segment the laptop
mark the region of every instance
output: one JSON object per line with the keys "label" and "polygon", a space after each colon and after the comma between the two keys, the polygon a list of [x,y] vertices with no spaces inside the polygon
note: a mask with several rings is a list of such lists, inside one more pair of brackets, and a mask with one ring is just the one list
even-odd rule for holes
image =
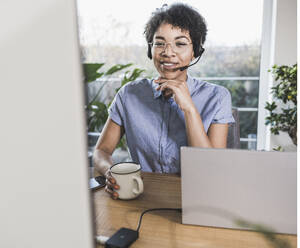
{"label": "laptop", "polygon": [[186,224],[227,228],[271,231],[276,233],[297,234],[297,183],[296,152],[274,152],[241,150],[219,149],[205,149],[190,147],[181,147],[181,154],[182,198],[182,223]]}

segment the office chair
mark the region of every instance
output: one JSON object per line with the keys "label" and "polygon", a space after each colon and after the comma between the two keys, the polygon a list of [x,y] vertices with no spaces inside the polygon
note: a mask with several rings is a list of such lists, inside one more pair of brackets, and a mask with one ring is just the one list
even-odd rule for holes
{"label": "office chair", "polygon": [[240,127],[239,120],[238,109],[233,107],[232,110],[232,114],[235,121],[235,123],[230,123],[229,126],[227,140],[227,148],[234,149],[240,149]]}

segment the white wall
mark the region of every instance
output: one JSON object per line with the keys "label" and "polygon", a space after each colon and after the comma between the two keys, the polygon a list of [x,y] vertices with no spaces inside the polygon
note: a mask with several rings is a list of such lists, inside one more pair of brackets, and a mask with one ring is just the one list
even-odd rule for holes
{"label": "white wall", "polygon": [[297,0],[277,0],[277,10],[276,21],[275,44],[275,55],[274,57],[275,63],[291,65],[296,63],[297,59]]}
{"label": "white wall", "polygon": [[[297,0],[277,0],[276,18],[275,29],[275,43],[274,64],[281,65],[294,65],[297,61]],[[283,147],[285,151],[296,151],[296,146],[292,142],[290,138],[287,133],[280,133],[280,135],[271,135],[270,142],[270,149],[279,145]]]}

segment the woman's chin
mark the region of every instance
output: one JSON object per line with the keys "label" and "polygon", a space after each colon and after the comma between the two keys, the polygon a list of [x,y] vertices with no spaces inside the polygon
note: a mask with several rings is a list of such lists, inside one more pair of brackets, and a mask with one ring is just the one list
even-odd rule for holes
{"label": "woman's chin", "polygon": [[181,72],[175,71],[177,72],[159,72],[160,76],[163,78],[170,80],[175,80],[173,79],[182,80],[186,80],[186,73],[187,75],[186,71],[183,72],[179,71]]}
{"label": "woman's chin", "polygon": [[168,79],[172,80],[170,79],[175,79],[181,74],[176,71],[175,72],[167,71],[162,71],[164,72],[159,72],[159,73],[162,78]]}

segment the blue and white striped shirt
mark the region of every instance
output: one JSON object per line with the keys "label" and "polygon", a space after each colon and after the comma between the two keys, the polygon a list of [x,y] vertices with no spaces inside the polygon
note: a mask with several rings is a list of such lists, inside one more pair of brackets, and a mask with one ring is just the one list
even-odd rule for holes
{"label": "blue and white striped shirt", "polygon": [[[173,99],[174,98],[165,99],[160,91],[156,91],[158,85],[149,79],[143,79],[128,83],[120,89],[111,105],[109,109],[109,117],[117,124],[124,127],[126,139],[132,160],[140,164],[143,171],[167,173],[180,173],[180,147],[188,145],[184,118],[184,114]],[[199,80],[188,76],[187,83],[190,94],[195,105],[201,117],[206,133],[211,123],[230,123],[234,122],[231,109],[231,97],[229,92],[226,88]]]}

